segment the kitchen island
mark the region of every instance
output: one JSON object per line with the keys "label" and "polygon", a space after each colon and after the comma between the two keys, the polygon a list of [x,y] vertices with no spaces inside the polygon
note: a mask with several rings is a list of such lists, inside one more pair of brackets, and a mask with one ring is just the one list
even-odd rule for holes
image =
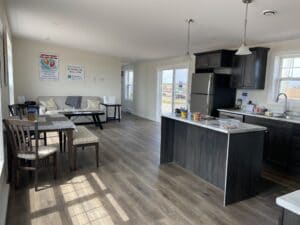
{"label": "kitchen island", "polygon": [[175,163],[188,170],[217,187],[224,191],[224,206],[256,195],[258,186],[260,181],[263,151],[265,127],[242,123],[237,127],[232,129],[225,129],[221,127],[218,120],[205,120],[197,122],[190,119],[183,119],[172,114],[162,116],[161,133],[161,153],[160,164],[171,163]]}

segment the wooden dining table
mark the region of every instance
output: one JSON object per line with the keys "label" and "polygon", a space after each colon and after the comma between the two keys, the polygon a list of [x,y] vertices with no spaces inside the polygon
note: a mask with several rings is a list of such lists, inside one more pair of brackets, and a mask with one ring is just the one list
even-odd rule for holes
{"label": "wooden dining table", "polygon": [[52,115],[45,115],[39,116],[38,123],[38,130],[40,133],[47,132],[57,132],[59,133],[59,137],[60,147],[61,149],[62,145],[61,134],[63,133],[66,135],[67,139],[68,159],[69,163],[69,167],[71,171],[75,168],[74,164],[73,143],[73,132],[76,128],[76,126],[73,122],[63,115],[59,114],[56,114]]}

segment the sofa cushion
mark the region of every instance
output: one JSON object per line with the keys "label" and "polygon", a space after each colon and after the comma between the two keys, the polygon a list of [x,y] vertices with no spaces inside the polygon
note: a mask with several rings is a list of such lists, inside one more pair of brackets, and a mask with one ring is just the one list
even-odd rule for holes
{"label": "sofa cushion", "polygon": [[51,98],[46,101],[40,101],[40,104],[46,108],[46,110],[57,110],[58,108],[54,99],[52,98]]}
{"label": "sofa cushion", "polygon": [[90,110],[99,110],[100,108],[100,100],[92,99],[87,99],[87,108],[85,109]]}

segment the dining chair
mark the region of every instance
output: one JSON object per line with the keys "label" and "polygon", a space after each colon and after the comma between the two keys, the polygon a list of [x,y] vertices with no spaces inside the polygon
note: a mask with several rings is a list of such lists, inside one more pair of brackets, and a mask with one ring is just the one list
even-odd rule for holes
{"label": "dining chair", "polygon": [[[35,109],[38,113],[39,111],[39,107],[38,105],[18,104],[11,104],[13,105],[8,105],[10,116],[16,116],[20,118],[21,119],[27,116],[28,110],[31,109]],[[39,139],[43,139],[44,141],[44,145],[47,145],[47,136],[46,132],[42,132],[44,133],[39,133]],[[32,134],[32,135],[34,139],[34,134]],[[44,135],[41,135],[42,134]]]}
{"label": "dining chair", "polygon": [[13,105],[8,105],[10,115],[13,116],[19,116],[21,119],[23,115],[24,116],[25,113],[20,104],[11,104]]}
{"label": "dining chair", "polygon": [[[38,189],[37,183],[38,181],[38,174],[41,169],[50,165],[54,166],[53,167],[54,178],[56,179],[57,173],[57,148],[53,146],[39,146],[38,123],[37,121],[31,121],[12,118],[9,118],[4,120],[5,125],[7,129],[10,144],[12,148],[12,167],[13,181],[16,188],[19,184],[19,174],[20,170],[33,171],[34,173],[34,181],[35,191],[39,190]],[[32,130],[34,133],[34,139],[31,138]]]}

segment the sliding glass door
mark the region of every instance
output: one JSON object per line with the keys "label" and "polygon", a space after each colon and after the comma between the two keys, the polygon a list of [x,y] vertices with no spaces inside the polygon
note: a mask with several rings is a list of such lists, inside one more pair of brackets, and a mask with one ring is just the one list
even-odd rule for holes
{"label": "sliding glass door", "polygon": [[160,85],[160,114],[164,114],[174,112],[175,108],[187,108],[188,81],[188,68],[175,68],[173,69],[169,69],[161,70],[160,72],[161,76]]}

